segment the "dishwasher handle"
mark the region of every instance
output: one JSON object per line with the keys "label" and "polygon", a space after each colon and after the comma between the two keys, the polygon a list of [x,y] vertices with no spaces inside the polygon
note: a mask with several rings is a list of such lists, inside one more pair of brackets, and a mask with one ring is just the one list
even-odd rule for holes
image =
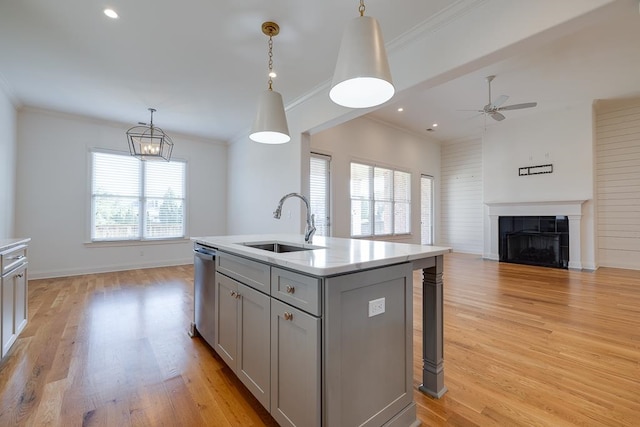
{"label": "dishwasher handle", "polygon": [[198,248],[193,250],[195,256],[204,260],[215,261],[216,251],[202,248]]}

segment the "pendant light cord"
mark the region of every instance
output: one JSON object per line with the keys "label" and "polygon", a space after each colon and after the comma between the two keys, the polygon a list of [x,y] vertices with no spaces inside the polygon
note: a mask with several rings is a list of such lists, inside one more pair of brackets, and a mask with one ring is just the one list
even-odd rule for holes
{"label": "pendant light cord", "polygon": [[364,0],[360,0],[359,11],[361,17],[364,16],[365,8]]}

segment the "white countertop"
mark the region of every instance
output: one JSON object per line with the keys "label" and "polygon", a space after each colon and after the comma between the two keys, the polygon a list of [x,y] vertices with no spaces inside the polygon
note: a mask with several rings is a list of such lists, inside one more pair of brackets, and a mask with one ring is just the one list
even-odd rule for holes
{"label": "white countertop", "polygon": [[4,239],[0,239],[0,252],[1,252],[13,246],[15,246],[19,244],[23,244],[27,243],[32,239],[30,238],[6,238]]}
{"label": "white countertop", "polygon": [[[275,234],[256,234],[252,235],[243,235],[192,237],[191,240],[223,251],[318,276],[328,276],[377,267],[428,258],[451,252],[451,248],[379,241],[338,238],[314,236],[312,245],[305,244],[303,235]],[[275,242],[315,248],[313,250],[281,253],[277,253],[245,246],[241,243]]]}

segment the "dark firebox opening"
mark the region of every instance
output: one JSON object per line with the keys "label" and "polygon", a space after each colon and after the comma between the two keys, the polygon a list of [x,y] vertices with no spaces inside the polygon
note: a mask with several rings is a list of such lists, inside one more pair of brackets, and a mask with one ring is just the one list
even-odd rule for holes
{"label": "dark firebox opening", "polygon": [[569,225],[567,216],[508,216],[499,218],[499,253],[500,261],[514,263],[534,265],[567,269],[569,260]]}

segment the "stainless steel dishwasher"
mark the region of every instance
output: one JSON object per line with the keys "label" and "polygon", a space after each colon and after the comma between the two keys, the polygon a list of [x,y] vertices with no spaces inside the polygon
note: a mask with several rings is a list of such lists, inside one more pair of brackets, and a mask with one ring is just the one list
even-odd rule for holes
{"label": "stainless steel dishwasher", "polygon": [[215,285],[216,267],[215,269],[216,248],[211,247],[194,242],[194,321],[191,325],[190,334],[192,337],[200,335],[211,347],[215,344],[215,318],[214,314],[215,296]]}

